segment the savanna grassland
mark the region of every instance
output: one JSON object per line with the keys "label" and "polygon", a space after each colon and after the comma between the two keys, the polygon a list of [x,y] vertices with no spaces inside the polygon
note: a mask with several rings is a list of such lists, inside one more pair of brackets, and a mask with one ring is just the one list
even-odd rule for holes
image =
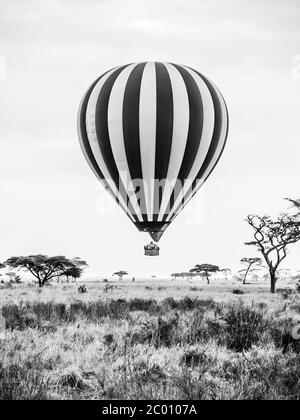
{"label": "savanna grassland", "polygon": [[7,327],[5,340],[0,340],[0,399],[229,399],[233,400],[300,399],[300,365],[299,342],[293,339],[291,332],[294,326],[300,322],[300,294],[295,290],[279,289],[277,294],[269,295],[268,284],[242,286],[228,282],[206,285],[200,281],[138,281],[123,281],[87,283],[87,293],[79,295],[76,284],[55,284],[41,288],[31,284],[0,285],[0,303]]}

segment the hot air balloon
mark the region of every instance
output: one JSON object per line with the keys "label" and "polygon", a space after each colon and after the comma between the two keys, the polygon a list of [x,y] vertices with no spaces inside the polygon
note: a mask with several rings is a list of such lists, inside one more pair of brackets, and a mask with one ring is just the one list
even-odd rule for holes
{"label": "hot air balloon", "polygon": [[187,66],[160,62],[144,62],[120,66],[109,70],[92,83],[84,95],[80,105],[78,116],[78,133],[83,154],[95,175],[117,202],[140,231],[148,232],[154,241],[158,242],[165,230],[195,194],[213,171],[223,152],[228,134],[228,114],[225,102],[220,92],[214,84],[199,72]]}

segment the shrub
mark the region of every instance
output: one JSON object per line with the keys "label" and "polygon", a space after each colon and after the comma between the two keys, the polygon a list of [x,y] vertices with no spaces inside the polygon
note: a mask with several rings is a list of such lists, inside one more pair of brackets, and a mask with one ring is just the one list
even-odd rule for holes
{"label": "shrub", "polygon": [[104,344],[108,346],[112,344],[113,344],[114,340],[114,335],[110,333],[109,334],[105,334],[103,338],[103,340]]}
{"label": "shrub", "polygon": [[172,309],[175,309],[183,311],[191,311],[195,309],[200,310],[204,310],[202,311],[213,309],[218,307],[219,305],[211,299],[203,300],[196,298],[190,298],[189,296],[185,296],[185,297],[179,300],[175,300],[172,298],[167,298],[162,302],[169,302],[171,305]]}
{"label": "shrub", "polygon": [[177,313],[170,316],[164,317],[158,316],[156,328],[153,333],[152,339],[152,343],[153,343],[155,347],[165,346],[167,347],[171,346],[174,341],[176,336],[176,332],[178,325],[179,317]]}
{"label": "shrub", "polygon": [[244,292],[242,290],[238,289],[235,289],[231,292],[235,295],[244,295]]}
{"label": "shrub", "polygon": [[64,373],[60,378],[59,383],[62,387],[71,388],[79,390],[83,390],[85,388],[85,384],[81,377],[80,373],[79,373],[74,370],[68,370],[70,371]]}
{"label": "shrub", "polygon": [[157,304],[155,300],[153,299],[145,299],[136,298],[129,300],[128,305],[130,311],[139,311],[152,312],[156,312],[157,310]]}
{"label": "shrub", "polygon": [[220,345],[224,345],[229,349],[238,352],[242,352],[250,349],[252,345],[258,343],[261,333],[264,329],[263,314],[244,305],[241,302],[237,304],[228,306],[221,312],[221,316],[219,320],[208,320],[207,323],[209,336],[216,338]]}
{"label": "shrub", "polygon": [[257,400],[299,400],[300,396],[300,356],[290,353],[283,357],[281,354],[271,353],[267,357],[260,355],[254,351],[250,355],[250,359],[246,358],[243,367],[239,373],[239,378],[237,381],[237,386],[244,384],[242,393],[239,397],[240,399]]}
{"label": "shrub", "polygon": [[166,297],[162,302],[162,306],[166,312],[167,311],[172,310],[178,308],[178,302],[172,297]]}
{"label": "shrub", "polygon": [[293,293],[294,295],[294,290],[289,288],[284,288],[286,289],[277,289],[277,293],[281,295],[283,299],[288,299]]}
{"label": "shrub", "polygon": [[107,292],[113,291],[114,286],[110,284],[106,284],[103,290],[105,293],[109,293]]}
{"label": "shrub", "polygon": [[47,382],[41,373],[15,364],[4,366],[0,362],[0,400],[47,400],[48,380]]}
{"label": "shrub", "polygon": [[202,289],[198,287],[194,286],[190,288],[190,291],[199,292],[200,292],[204,289]]}
{"label": "shrub", "polygon": [[196,366],[202,365],[207,362],[208,359],[205,351],[204,351],[189,350],[185,352],[181,358],[181,364],[185,365],[189,367],[193,368]]}
{"label": "shrub", "polygon": [[183,367],[181,373],[176,375],[173,380],[173,385],[178,389],[179,393],[180,399],[189,400],[212,400],[217,399],[218,389],[216,383],[215,383],[205,375],[209,369],[209,363],[203,363],[200,368],[200,369],[194,372],[191,369]]}
{"label": "shrub", "polygon": [[225,330],[226,338],[225,342],[228,348],[237,352],[241,352],[250,349],[252,345],[258,343],[260,335],[264,328],[263,321],[263,314],[241,304],[240,305],[231,307],[223,318],[226,324]]}
{"label": "shrub", "polygon": [[184,311],[189,310],[193,310],[195,307],[197,299],[192,299],[191,298],[187,296],[182,299],[178,301],[178,305],[177,308]]}
{"label": "shrub", "polygon": [[296,400],[300,400],[300,356],[292,354],[285,359],[285,365],[281,372],[279,376],[280,380],[280,384],[279,388],[280,394],[284,396],[285,399]]}
{"label": "shrub", "polygon": [[292,331],[294,326],[292,321],[288,320],[281,320],[273,322],[270,326],[270,334],[276,347],[283,350],[283,353],[286,353],[290,351],[299,352],[299,340],[295,340],[292,335]]}
{"label": "shrub", "polygon": [[195,310],[193,313],[191,318],[188,323],[187,328],[186,342],[190,344],[194,344],[203,339],[205,339],[209,338],[207,332],[206,326],[204,322],[204,311],[202,310]]}
{"label": "shrub", "polygon": [[14,282],[9,281],[9,282],[1,284],[0,286],[0,290],[8,289],[12,289],[14,288],[13,283]]}

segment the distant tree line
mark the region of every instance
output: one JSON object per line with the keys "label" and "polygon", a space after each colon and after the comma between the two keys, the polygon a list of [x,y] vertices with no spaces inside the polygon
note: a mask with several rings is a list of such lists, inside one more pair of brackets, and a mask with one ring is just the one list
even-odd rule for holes
{"label": "distant tree line", "polygon": [[[242,278],[243,284],[246,284],[249,274],[261,269],[264,262],[267,268],[271,286],[270,289],[273,294],[276,290],[276,285],[280,271],[280,266],[287,256],[290,245],[297,243],[300,239],[300,200],[287,199],[292,205],[293,211],[281,213],[274,219],[267,215],[262,216],[254,214],[247,216],[246,221],[251,228],[253,233],[253,237],[251,241],[246,242],[245,245],[254,246],[260,254],[260,257],[243,257],[240,262],[245,267],[238,273]],[[18,271],[24,270],[30,273],[37,281],[39,286],[42,287],[54,279],[58,281],[64,278],[69,282],[70,277],[74,282],[80,277],[87,266],[87,262],[78,257],[70,259],[63,256],[56,256],[50,257],[46,255],[38,254],[39,255],[19,256],[15,256],[7,259],[4,263],[0,263],[0,269],[6,268]],[[220,269],[217,265],[205,263],[196,265],[187,272],[175,273],[170,275],[174,278],[184,278],[191,279],[196,276],[206,279],[207,284],[210,284],[212,275],[220,272],[224,274],[226,281],[231,273],[231,270],[227,268]],[[13,271],[5,273],[14,282],[20,282],[20,277]],[[118,276],[121,281],[125,275],[129,275],[127,271],[121,270],[113,273],[113,276]]]}
{"label": "distant tree line", "polygon": [[[175,273],[171,274],[171,277],[176,278],[185,278],[190,279],[194,277],[203,277],[207,280],[207,284],[210,284],[210,278],[212,274],[221,271],[219,267],[215,265],[206,263],[204,264],[198,264],[187,272]],[[228,270],[230,269],[225,269]]]}

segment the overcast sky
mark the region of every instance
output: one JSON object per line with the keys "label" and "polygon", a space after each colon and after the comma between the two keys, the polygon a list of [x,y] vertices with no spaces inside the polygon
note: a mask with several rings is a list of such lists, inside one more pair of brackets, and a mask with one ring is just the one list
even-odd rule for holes
{"label": "overcast sky", "polygon": [[[251,232],[243,220],[251,212],[275,214],[287,207],[283,197],[299,198],[300,148],[299,127],[300,117],[300,0],[180,0],[80,0],[0,0],[0,182],[1,209],[0,228],[1,241],[0,261],[12,255],[24,255],[32,253],[59,254],[84,257],[90,265],[89,275],[110,275],[114,270],[125,269],[135,276],[167,275],[172,272],[188,270],[197,263],[207,262],[238,269],[240,257],[255,255],[255,250],[244,246],[244,242],[251,239]],[[223,93],[229,108],[230,128],[227,147],[220,163],[202,190],[167,230],[160,242],[161,254],[159,258],[143,257],[143,246],[148,240],[147,235],[138,232],[125,215],[117,211],[103,211],[108,202],[83,157],[77,140],[76,115],[81,96],[92,81],[105,71],[120,64],[150,60],[182,63],[195,68],[211,78]],[[284,267],[300,268],[299,245],[293,247]]]}

